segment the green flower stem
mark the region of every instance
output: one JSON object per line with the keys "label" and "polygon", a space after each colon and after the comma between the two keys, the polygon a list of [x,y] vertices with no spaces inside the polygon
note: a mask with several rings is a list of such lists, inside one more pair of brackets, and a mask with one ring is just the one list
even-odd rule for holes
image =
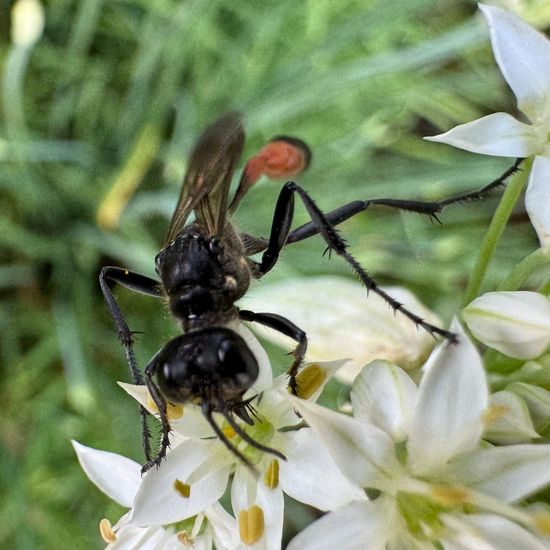
{"label": "green flower stem", "polygon": [[114,229],[118,224],[124,208],[142,181],[145,175],[152,165],[161,143],[161,133],[159,127],[150,123],[144,126],[139,134],[133,147],[127,159],[98,208],[96,218],[99,226],[105,229]]}
{"label": "green flower stem", "polygon": [[498,291],[513,291],[519,289],[524,282],[535,272],[542,267],[547,266],[550,262],[550,250],[548,249],[539,248],[530,254],[521,261],[500,284],[497,288]]}
{"label": "green flower stem", "polygon": [[478,294],[487,268],[496,247],[514,207],[526,184],[532,165],[532,159],[527,159],[523,164],[519,172],[515,175],[507,186],[504,192],[501,200],[496,210],[486,235],[475,266],[464,295],[463,306],[465,306],[475,298]]}
{"label": "green flower stem", "polygon": [[550,281],[548,281],[539,288],[538,291],[542,294],[547,296],[550,295]]}

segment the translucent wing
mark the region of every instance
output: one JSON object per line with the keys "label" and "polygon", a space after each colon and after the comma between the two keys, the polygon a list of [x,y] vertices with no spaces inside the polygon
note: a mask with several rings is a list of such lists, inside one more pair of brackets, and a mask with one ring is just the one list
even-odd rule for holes
{"label": "translucent wing", "polygon": [[172,218],[168,232],[165,240],[165,244],[172,242],[184,227],[190,214],[194,210],[196,214],[197,223],[205,227],[209,233],[220,235],[223,231],[227,210],[228,193],[235,166],[241,155],[244,144],[244,132],[242,118],[239,113],[232,112],[224,115],[204,131],[195,145],[191,155],[187,172],[185,176],[179,200]]}

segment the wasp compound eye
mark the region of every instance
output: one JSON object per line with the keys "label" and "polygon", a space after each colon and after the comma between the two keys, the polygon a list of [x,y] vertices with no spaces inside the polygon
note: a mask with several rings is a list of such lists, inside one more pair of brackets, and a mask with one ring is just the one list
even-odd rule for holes
{"label": "wasp compound eye", "polygon": [[182,404],[192,399],[197,401],[217,399],[220,404],[231,404],[239,399],[258,377],[259,371],[257,360],[241,337],[226,327],[208,327],[175,338],[163,347],[155,357],[158,384],[162,392],[170,401]]}
{"label": "wasp compound eye", "polygon": [[230,362],[231,360],[231,355],[235,355],[235,348],[233,343],[230,339],[226,339],[221,342],[218,347],[218,358],[221,363]]}

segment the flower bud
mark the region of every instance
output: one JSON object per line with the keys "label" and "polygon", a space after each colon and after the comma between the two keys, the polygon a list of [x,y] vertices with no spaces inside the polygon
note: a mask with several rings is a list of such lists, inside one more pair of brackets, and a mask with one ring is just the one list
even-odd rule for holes
{"label": "flower bud", "polygon": [[31,47],[39,40],[43,32],[45,21],[44,11],[41,3],[37,0],[18,0],[14,5],[12,9],[12,24],[11,35],[13,43],[23,47]]}
{"label": "flower bud", "polygon": [[[354,280],[335,276],[321,276],[306,278],[289,278],[282,282],[255,287],[243,298],[241,305],[254,310],[267,311],[284,316],[306,332],[308,343],[306,360],[310,362],[328,361],[347,357],[351,359],[334,376],[347,383],[351,383],[363,366],[376,359],[384,359],[395,363],[405,369],[413,369],[421,366],[434,346],[436,341],[430,334],[418,327],[400,312],[396,312],[381,298],[373,292],[367,293],[366,288]],[[400,287],[386,287],[385,291],[406,307],[432,324],[440,324],[438,318],[417,300],[413,294]],[[272,330],[264,330],[259,325],[252,327],[268,339],[289,349],[293,349],[294,342]]]}
{"label": "flower bud", "polygon": [[483,343],[511,357],[522,359],[531,359],[540,356],[547,348],[550,343],[550,301],[541,294],[525,291],[513,292],[490,292],[474,300],[463,310],[463,318],[473,335]]}

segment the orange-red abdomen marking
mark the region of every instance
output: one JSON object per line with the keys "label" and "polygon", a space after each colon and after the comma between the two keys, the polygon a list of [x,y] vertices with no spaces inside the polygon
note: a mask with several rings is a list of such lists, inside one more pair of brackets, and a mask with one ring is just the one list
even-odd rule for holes
{"label": "orange-red abdomen marking", "polygon": [[245,168],[245,178],[250,184],[254,183],[263,175],[271,179],[276,179],[289,178],[298,174],[307,168],[309,161],[309,152],[298,145],[284,139],[275,139],[259,151],[247,164]]}

